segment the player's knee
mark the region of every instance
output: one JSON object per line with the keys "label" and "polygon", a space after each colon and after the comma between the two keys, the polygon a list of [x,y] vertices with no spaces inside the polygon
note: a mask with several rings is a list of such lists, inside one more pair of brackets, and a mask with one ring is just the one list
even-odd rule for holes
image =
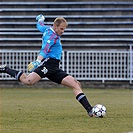
{"label": "player's knee", "polygon": [[75,79],[71,76],[68,76],[64,78],[62,82],[62,84],[72,88],[73,89],[77,90],[80,89],[81,89],[81,85],[80,82]]}
{"label": "player's knee", "polygon": [[29,79],[27,81],[27,85],[33,85],[35,83]]}
{"label": "player's knee", "polygon": [[81,87],[81,84],[78,80],[77,82],[80,87]]}
{"label": "player's knee", "polygon": [[34,83],[31,79],[27,78],[23,81],[24,84],[29,85],[33,85]]}
{"label": "player's knee", "polygon": [[76,84],[80,86],[81,86],[80,82],[75,79]]}
{"label": "player's knee", "polygon": [[73,84],[73,89],[80,89],[81,87],[81,86],[80,82],[75,79],[74,80],[75,84]]}

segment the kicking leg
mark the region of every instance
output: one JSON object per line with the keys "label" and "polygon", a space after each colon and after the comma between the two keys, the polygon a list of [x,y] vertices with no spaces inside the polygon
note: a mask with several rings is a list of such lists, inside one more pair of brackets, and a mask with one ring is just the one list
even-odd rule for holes
{"label": "kicking leg", "polygon": [[77,100],[81,103],[81,105],[85,108],[91,118],[93,116],[92,111],[92,107],[89,102],[87,98],[83,92],[81,88],[81,86],[79,82],[71,76],[68,76],[64,78],[61,83],[62,84],[71,88],[72,88]]}

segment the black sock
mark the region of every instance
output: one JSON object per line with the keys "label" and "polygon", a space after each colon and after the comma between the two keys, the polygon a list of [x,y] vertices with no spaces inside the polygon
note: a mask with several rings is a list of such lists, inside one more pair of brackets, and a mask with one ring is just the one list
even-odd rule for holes
{"label": "black sock", "polygon": [[85,93],[81,93],[77,95],[76,98],[87,111],[88,113],[92,108],[92,107],[89,102],[85,95],[83,94]]}
{"label": "black sock", "polygon": [[18,71],[10,68],[8,67],[6,67],[6,71],[5,69],[6,73],[19,80],[20,76],[24,73],[22,71]]}

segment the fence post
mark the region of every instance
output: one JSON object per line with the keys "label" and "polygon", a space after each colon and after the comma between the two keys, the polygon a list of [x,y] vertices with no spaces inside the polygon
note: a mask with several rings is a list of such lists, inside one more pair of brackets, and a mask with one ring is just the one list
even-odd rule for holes
{"label": "fence post", "polygon": [[130,83],[132,83],[133,73],[133,50],[132,46],[133,44],[130,44],[130,51],[129,49],[130,55],[130,73],[129,71],[130,75]]}

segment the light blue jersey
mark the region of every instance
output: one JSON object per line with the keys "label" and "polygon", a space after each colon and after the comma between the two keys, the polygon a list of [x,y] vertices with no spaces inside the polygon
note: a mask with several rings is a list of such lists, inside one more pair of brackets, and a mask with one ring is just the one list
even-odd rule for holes
{"label": "light blue jersey", "polygon": [[51,26],[47,26],[45,25],[41,22],[37,22],[37,29],[41,32],[43,33],[42,40],[42,47],[39,53],[39,55],[43,56],[45,58],[52,58],[56,59],[61,60],[62,48],[62,46],[60,40],[60,36],[58,36],[52,28]]}

